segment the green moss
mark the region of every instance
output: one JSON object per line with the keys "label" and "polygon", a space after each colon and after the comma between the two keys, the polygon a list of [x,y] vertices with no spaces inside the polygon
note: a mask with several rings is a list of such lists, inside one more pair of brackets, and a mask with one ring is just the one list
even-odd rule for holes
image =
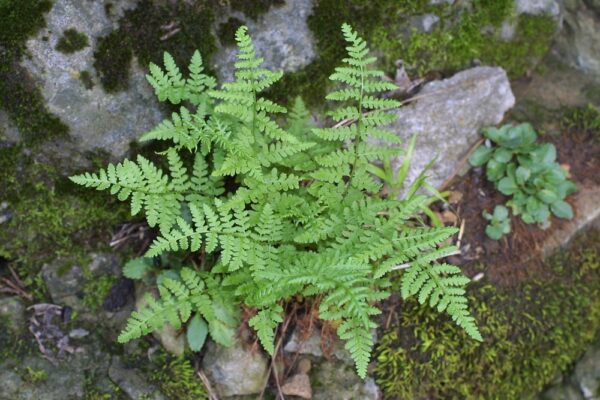
{"label": "green moss", "polygon": [[167,398],[174,400],[197,400],[208,399],[208,395],[204,386],[196,374],[196,372],[190,361],[183,357],[177,357],[167,356],[163,351],[157,358],[154,363],[156,367],[150,374],[152,381],[158,385]]}
{"label": "green moss", "polygon": [[218,36],[221,44],[225,46],[232,46],[236,44],[235,39],[235,33],[240,26],[244,25],[244,22],[237,18],[231,17],[225,22],[220,24],[218,30]]}
{"label": "green moss", "polygon": [[41,369],[37,369],[27,366],[27,367],[19,371],[22,378],[25,382],[34,385],[41,383],[47,380],[49,374],[45,370]]}
{"label": "green moss", "polygon": [[128,85],[129,71],[132,58],[134,54],[144,68],[151,62],[162,63],[163,52],[167,51],[172,54],[179,65],[187,65],[194,50],[198,49],[204,58],[208,59],[216,49],[214,36],[210,30],[214,19],[213,12],[214,5],[212,0],[194,2],[193,5],[181,0],[159,4],[150,0],[142,0],[135,9],[127,11],[119,22],[119,29],[100,39],[94,54],[94,65],[103,86],[107,92],[115,92],[126,89]]}
{"label": "green moss", "polygon": [[79,78],[84,87],[88,90],[89,90],[93,89],[94,85],[94,83],[90,72],[86,70],[79,72]]}
{"label": "green moss", "polygon": [[574,360],[581,356],[600,328],[600,232],[592,231],[576,242],[568,252],[561,251],[546,264],[547,278],[521,283],[509,288],[499,288],[488,285],[471,285],[471,303],[484,339],[483,343],[473,342],[450,321],[413,302],[402,303],[398,325],[384,334],[376,349],[376,380],[383,390],[386,398],[505,399],[532,398],[560,371],[566,370]]}
{"label": "green moss", "polygon": [[112,275],[105,275],[97,277],[92,277],[88,270],[83,272],[85,281],[83,289],[83,304],[91,310],[95,310],[99,309],[111,288],[117,280],[116,276]]}
{"label": "green moss", "polygon": [[[445,3],[433,5],[427,0],[412,0],[399,2],[395,0],[357,0],[341,3],[335,0],[321,0],[316,3],[307,23],[315,36],[318,58],[300,71],[289,73],[272,89],[274,100],[283,101],[283,94],[289,99],[301,94],[310,106],[322,105],[329,85],[328,77],[344,56],[344,44],[339,32],[339,26],[344,22],[350,22],[370,44],[384,70],[391,74],[395,71],[394,62],[401,58],[411,74],[423,76],[433,72],[451,73],[469,66],[475,59],[487,64],[503,66],[513,78],[523,75],[547,51],[556,28],[554,20],[548,16],[515,15],[513,0],[500,0],[496,1],[476,0],[467,9],[460,1],[451,6]],[[428,33],[411,29],[411,17],[434,12],[441,21]],[[506,42],[498,38],[501,22],[512,18],[516,25],[515,36],[512,41]]]}
{"label": "green moss", "polygon": [[580,107],[570,108],[564,111],[561,121],[561,127],[569,132],[589,134],[598,139],[600,139],[600,111],[590,104],[584,107]]}
{"label": "green moss", "polygon": [[63,36],[59,40],[55,48],[59,51],[68,54],[78,51],[83,49],[89,45],[87,36],[73,28],[69,28],[63,32]]}
{"label": "green moss", "polygon": [[23,140],[27,143],[38,143],[52,137],[63,136],[68,133],[68,128],[55,116],[48,112],[43,98],[36,85],[27,72],[19,63],[25,49],[25,41],[45,26],[44,16],[52,6],[51,1],[39,0],[2,0],[0,4],[0,39],[3,60],[0,64],[0,107],[6,111],[21,133]]}
{"label": "green moss", "polygon": [[114,224],[128,219],[128,211],[124,203],[118,203],[100,193],[90,193],[82,190],[71,183],[57,171],[45,164],[40,165],[19,145],[0,149],[0,176],[2,200],[8,202],[12,218],[3,224],[0,230],[0,252],[16,266],[25,283],[40,297],[43,290],[43,281],[38,273],[42,265],[58,257],[76,261],[84,257],[91,250],[108,243]]}
{"label": "green moss", "polygon": [[285,0],[255,0],[251,1],[245,0],[229,0],[232,9],[243,13],[247,16],[255,20],[261,15],[269,11],[270,7],[285,4]]}

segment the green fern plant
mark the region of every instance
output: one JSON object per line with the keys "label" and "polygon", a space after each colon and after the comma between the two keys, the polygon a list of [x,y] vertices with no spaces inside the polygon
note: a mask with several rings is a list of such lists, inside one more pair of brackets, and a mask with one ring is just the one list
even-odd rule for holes
{"label": "green fern plant", "polygon": [[[380,313],[377,303],[388,297],[393,274],[402,274],[402,297],[417,296],[419,301],[448,314],[474,339],[482,340],[473,317],[469,314],[464,287],[468,281],[455,266],[435,262],[454,251],[455,247],[442,245],[457,231],[453,228],[421,226],[414,219],[430,198],[417,193],[402,199],[378,195],[383,187],[370,171],[372,162],[388,159],[400,150],[371,140],[399,143],[397,136],[383,128],[396,117],[385,110],[399,106],[399,102],[378,95],[396,87],[382,79],[383,73],[375,69],[365,42],[346,23],[342,28],[349,55],[329,78],[342,86],[326,98],[340,105],[328,114],[338,124],[333,127],[315,128],[301,100],[297,100],[285,124],[278,124],[288,110],[260,95],[283,75],[264,69],[244,26],[235,33],[239,51],[235,65],[235,79],[217,88],[212,79],[203,75],[200,54],[192,58],[189,78],[184,78],[170,56],[165,54],[165,71],[152,64],[148,78],[159,98],[181,106],[180,112],[143,136],[141,140],[166,140],[172,144],[163,154],[169,171],[163,171],[143,157],[71,178],[75,183],[110,192],[122,200],[130,200],[133,215],[143,210],[150,226],[158,226],[160,233],[144,256],[157,257],[172,252],[193,252],[207,261],[158,276],[159,299],[147,295],[147,306],[133,313],[118,341],[126,342],[161,328],[166,322],[177,328],[185,324],[204,335],[206,325],[213,340],[226,345],[232,342],[240,305],[256,309],[256,314],[249,322],[268,353],[273,353],[276,330],[283,317],[283,303],[295,296],[320,296],[319,318],[335,322],[338,334],[355,361],[358,374],[364,378],[373,345],[374,316]],[[145,275],[149,266],[140,262],[127,266],[127,273],[136,278]],[[180,153],[189,152],[193,159],[188,166]]]}

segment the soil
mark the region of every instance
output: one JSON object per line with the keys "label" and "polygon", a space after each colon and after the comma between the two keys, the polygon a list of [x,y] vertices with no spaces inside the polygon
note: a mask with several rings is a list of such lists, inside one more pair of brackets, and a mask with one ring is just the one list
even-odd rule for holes
{"label": "soil", "polygon": [[[544,241],[552,235],[553,231],[564,226],[568,221],[551,216],[551,227],[544,230],[535,224],[527,225],[518,217],[511,216],[511,233],[496,241],[488,238],[485,233],[487,222],[481,215],[484,210],[491,212],[496,205],[505,203],[510,199],[494,189],[493,184],[487,181],[483,168],[472,168],[464,176],[455,178],[448,187],[453,197],[460,199],[449,206],[449,210],[457,216],[455,226],[465,225],[461,242],[461,255],[451,257],[449,261],[462,266],[465,273],[472,278],[482,271],[491,283],[504,286],[511,286],[521,281],[532,278],[543,279],[548,273],[541,260]],[[558,162],[570,171],[571,178],[579,187],[600,185],[600,143],[589,135],[567,132],[560,135],[544,135],[538,140],[551,143],[557,147]],[[579,211],[574,207],[575,219]],[[572,195],[565,200],[569,203]]]}

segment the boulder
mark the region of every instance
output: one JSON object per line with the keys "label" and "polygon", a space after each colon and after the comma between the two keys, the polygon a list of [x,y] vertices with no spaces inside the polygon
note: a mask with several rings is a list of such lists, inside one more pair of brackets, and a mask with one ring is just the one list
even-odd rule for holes
{"label": "boulder", "polygon": [[[438,157],[430,172],[430,182],[434,187],[438,187],[453,174],[462,159],[471,147],[480,137],[480,130],[485,127],[499,124],[503,119],[506,112],[514,105],[515,101],[506,72],[499,67],[476,67],[458,73],[448,79],[429,82],[417,95],[415,101],[395,111],[398,116],[397,120],[390,126],[390,130],[398,134],[407,144],[413,134],[417,134],[417,141],[407,182],[412,181],[433,158]],[[397,169],[402,164],[402,157],[393,159],[392,163]]]}
{"label": "boulder", "polygon": [[[40,31],[38,35],[27,42],[28,57],[22,60],[22,64],[38,83],[49,111],[59,117],[68,127],[71,140],[56,146],[59,159],[70,159],[69,155],[104,149],[114,160],[122,157],[129,148],[129,143],[160,122],[162,117],[150,86],[145,83],[144,71],[136,66],[131,73],[131,84],[128,90],[114,94],[106,94],[98,82],[95,75],[93,54],[98,38],[111,32],[114,28],[113,22],[106,15],[105,6],[111,4],[111,15],[117,18],[126,10],[135,6],[136,0],[82,2],[78,0],[54,1],[52,8],[46,16],[47,28]],[[69,54],[64,54],[55,48],[65,29],[74,29],[87,37],[88,45],[82,49]],[[81,78],[83,72],[89,74],[94,85],[90,88],[86,86]]]}
{"label": "boulder", "polygon": [[113,356],[111,364],[108,373],[110,378],[129,398],[134,399],[165,400],[166,398],[156,387],[148,382],[137,370],[125,367],[119,356]]}
{"label": "boulder", "polygon": [[247,349],[241,342],[237,341],[232,347],[224,347],[212,342],[208,342],[206,353],[203,359],[202,364],[204,371],[213,384],[220,397],[235,396],[254,395],[260,393],[262,390],[267,378],[268,363],[266,357],[257,349]]}
{"label": "boulder", "polygon": [[[295,71],[307,65],[317,57],[313,36],[307,24],[307,18],[312,12],[313,0],[296,0],[285,2],[284,6],[271,7],[269,11],[259,17],[256,21],[239,12],[232,12],[230,16],[238,19],[248,26],[257,54],[266,60],[262,67],[273,70]],[[233,79],[233,71],[237,50],[236,46],[229,46],[220,49],[214,57],[212,61],[221,81],[227,81]]]}

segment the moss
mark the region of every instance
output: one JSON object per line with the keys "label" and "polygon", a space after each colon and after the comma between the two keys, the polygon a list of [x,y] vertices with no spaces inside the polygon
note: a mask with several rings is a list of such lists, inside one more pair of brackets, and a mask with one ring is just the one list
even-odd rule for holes
{"label": "moss", "polygon": [[3,60],[0,64],[0,108],[4,109],[21,133],[23,140],[27,143],[38,143],[52,137],[63,136],[68,133],[68,128],[56,117],[47,110],[42,96],[35,83],[23,67],[18,64],[25,49],[25,41],[45,26],[44,15],[52,8],[52,2],[43,0],[5,0],[0,3],[0,31],[1,55]]}
{"label": "moss", "polygon": [[598,139],[600,139],[600,111],[589,103],[586,107],[581,107],[569,108],[564,111],[561,121],[561,128],[573,133],[578,133],[589,134]]}
{"label": "moss", "polygon": [[[399,2],[395,0],[357,0],[341,3],[335,0],[321,0],[316,3],[307,23],[315,36],[318,58],[300,71],[286,74],[272,91],[272,98],[282,102],[301,94],[310,106],[321,106],[329,84],[328,77],[344,56],[344,44],[338,28],[342,23],[349,21],[370,44],[382,68],[390,74],[394,72],[394,60],[402,59],[410,73],[423,76],[433,72],[448,74],[469,66],[474,60],[504,67],[513,78],[523,75],[548,49],[552,37],[556,29],[556,23],[548,16],[515,15],[513,0],[500,0],[496,1],[476,0],[467,8],[460,2],[450,5],[444,2],[433,6],[428,0],[412,0]],[[427,33],[411,29],[411,17],[434,12],[441,20],[432,31]],[[508,42],[501,40],[498,34],[502,21],[513,19],[516,23],[515,39]]]}
{"label": "moss", "polygon": [[73,28],[69,28],[63,32],[63,36],[59,40],[55,48],[59,51],[68,54],[78,51],[83,49],[89,45],[87,36]]}
{"label": "moss", "polygon": [[158,385],[167,398],[174,400],[196,400],[209,399],[205,387],[197,376],[195,370],[190,361],[183,357],[176,357],[168,356],[162,351],[154,362],[155,368],[150,374],[152,381]]}
{"label": "moss", "polygon": [[261,15],[269,11],[270,7],[285,4],[285,0],[256,0],[252,1],[244,0],[229,0],[232,9],[243,13],[247,16],[255,20]]}
{"label": "moss", "polygon": [[88,90],[89,90],[93,89],[94,85],[94,83],[90,72],[86,70],[79,72],[79,78],[84,87]]}
{"label": "moss", "polygon": [[0,230],[0,252],[14,264],[25,282],[38,296],[42,296],[43,284],[39,271],[42,265],[58,257],[76,261],[84,257],[86,253],[108,242],[113,225],[128,218],[128,211],[124,203],[119,203],[100,193],[88,193],[71,183],[57,171],[47,165],[41,165],[19,145],[0,149],[0,165],[1,199],[8,202],[12,218],[3,224]]}
{"label": "moss", "polygon": [[84,279],[85,281],[83,289],[83,304],[90,309],[94,311],[99,309],[111,288],[117,280],[116,276],[112,275],[105,275],[97,277],[92,277],[88,270],[84,272]]}
{"label": "moss", "polygon": [[233,46],[236,44],[235,37],[235,33],[240,26],[244,25],[244,22],[237,18],[231,17],[225,22],[220,24],[218,30],[218,36],[221,44],[225,46]]}
{"label": "moss", "polygon": [[511,288],[502,288],[484,284],[474,285],[469,289],[472,294],[471,304],[484,338],[482,344],[471,341],[448,320],[413,302],[403,303],[398,325],[384,333],[376,349],[376,380],[388,398],[501,399],[532,398],[559,372],[566,370],[574,360],[581,356],[600,328],[600,232],[592,231],[575,242],[569,252],[561,251],[545,265],[549,277],[536,281],[522,282]]}
{"label": "moss", "polygon": [[27,367],[19,371],[21,376],[24,381],[32,385],[36,385],[43,382],[47,380],[49,374],[45,370],[41,369],[37,369],[27,366]]}
{"label": "moss", "polygon": [[192,5],[182,0],[160,4],[147,0],[142,0],[135,9],[127,11],[119,22],[119,29],[100,39],[94,54],[94,65],[104,89],[109,92],[116,92],[127,88],[130,66],[133,55],[137,57],[141,65],[146,66],[151,62],[162,63],[163,52],[167,51],[172,54],[179,65],[187,65],[194,50],[198,49],[206,60],[216,49],[214,36],[210,30],[214,19],[213,12],[214,5],[212,0],[199,1]]}

